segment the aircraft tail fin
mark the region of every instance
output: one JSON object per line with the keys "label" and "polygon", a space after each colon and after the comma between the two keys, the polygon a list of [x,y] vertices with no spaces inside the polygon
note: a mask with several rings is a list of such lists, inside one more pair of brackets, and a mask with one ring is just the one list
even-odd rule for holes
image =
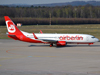
{"label": "aircraft tail fin", "polygon": [[8,32],[9,35],[13,35],[22,34],[21,32],[14,23],[8,16],[4,16],[7,28]]}
{"label": "aircraft tail fin", "polygon": [[19,40],[19,37],[22,36],[23,36],[23,34],[17,27],[14,23],[8,16],[4,16],[7,28],[8,32],[7,34],[9,38],[12,38],[16,40]]}

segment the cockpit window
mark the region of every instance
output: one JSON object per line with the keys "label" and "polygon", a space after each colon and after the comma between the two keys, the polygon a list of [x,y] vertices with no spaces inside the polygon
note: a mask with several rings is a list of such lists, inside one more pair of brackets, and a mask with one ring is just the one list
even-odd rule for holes
{"label": "cockpit window", "polygon": [[96,38],[94,36],[90,38]]}

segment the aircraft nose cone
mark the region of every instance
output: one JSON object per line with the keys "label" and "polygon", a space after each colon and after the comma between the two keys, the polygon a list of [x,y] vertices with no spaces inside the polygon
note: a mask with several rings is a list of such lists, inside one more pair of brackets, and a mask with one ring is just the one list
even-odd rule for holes
{"label": "aircraft nose cone", "polygon": [[96,38],[96,42],[98,42],[100,40]]}

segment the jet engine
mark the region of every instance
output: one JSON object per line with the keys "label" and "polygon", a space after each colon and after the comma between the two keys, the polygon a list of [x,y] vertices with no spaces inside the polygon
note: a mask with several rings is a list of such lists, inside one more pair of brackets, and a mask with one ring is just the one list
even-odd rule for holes
{"label": "jet engine", "polygon": [[66,41],[57,41],[56,45],[59,46],[66,46]]}

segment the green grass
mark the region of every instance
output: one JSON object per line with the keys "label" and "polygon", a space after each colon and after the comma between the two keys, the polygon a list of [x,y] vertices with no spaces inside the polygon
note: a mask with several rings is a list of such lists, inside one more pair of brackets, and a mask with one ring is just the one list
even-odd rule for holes
{"label": "green grass", "polygon": [[[86,25],[31,25],[27,26],[29,25],[25,26],[19,27],[19,29],[27,32],[31,33],[35,32],[33,33],[39,33],[40,29],[41,31],[42,29],[43,33],[73,33],[75,34],[76,33],[85,34],[89,34],[94,36],[98,38],[99,40],[100,38],[100,25],[98,24],[88,24]],[[8,39],[7,35],[6,34],[7,31],[6,26],[1,26],[0,29],[0,39]]]}

